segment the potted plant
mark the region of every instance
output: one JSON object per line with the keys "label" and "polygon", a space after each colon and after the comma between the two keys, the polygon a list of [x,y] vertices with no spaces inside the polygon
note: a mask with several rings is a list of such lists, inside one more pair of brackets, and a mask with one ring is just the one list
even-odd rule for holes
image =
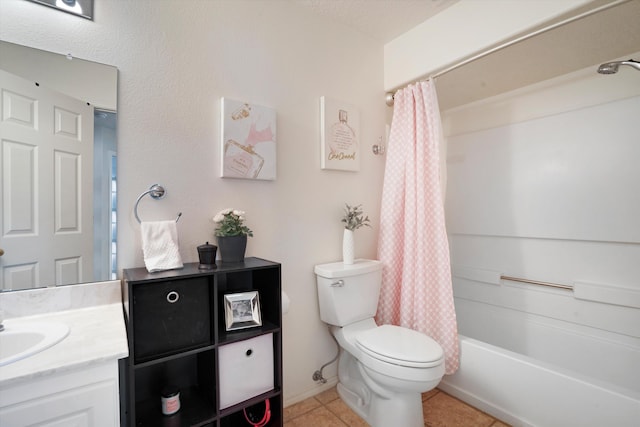
{"label": "potted plant", "polygon": [[253,236],[253,232],[244,224],[245,218],[245,212],[240,210],[230,209],[224,209],[216,214],[213,218],[214,223],[216,223],[215,235],[217,240],[222,262],[239,262],[244,260],[247,240],[247,236]]}
{"label": "potted plant", "polygon": [[368,216],[365,216],[362,207],[362,205],[352,206],[345,204],[344,215],[341,221],[345,224],[345,227],[343,235],[343,264],[354,264],[354,231],[361,227],[366,226],[370,227]]}

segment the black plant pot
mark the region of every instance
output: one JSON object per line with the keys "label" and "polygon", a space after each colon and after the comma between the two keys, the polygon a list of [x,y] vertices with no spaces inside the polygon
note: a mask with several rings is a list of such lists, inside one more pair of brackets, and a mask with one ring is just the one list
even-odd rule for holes
{"label": "black plant pot", "polygon": [[247,236],[217,236],[218,248],[220,252],[222,262],[240,262],[244,260],[247,241]]}

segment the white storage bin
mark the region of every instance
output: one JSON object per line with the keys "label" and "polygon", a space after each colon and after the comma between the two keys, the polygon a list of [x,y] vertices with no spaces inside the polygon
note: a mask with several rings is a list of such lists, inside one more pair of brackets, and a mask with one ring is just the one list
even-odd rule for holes
{"label": "white storage bin", "polygon": [[273,389],[274,385],[273,340],[272,334],[267,334],[250,339],[222,346],[219,349],[219,387],[220,409],[226,408]]}

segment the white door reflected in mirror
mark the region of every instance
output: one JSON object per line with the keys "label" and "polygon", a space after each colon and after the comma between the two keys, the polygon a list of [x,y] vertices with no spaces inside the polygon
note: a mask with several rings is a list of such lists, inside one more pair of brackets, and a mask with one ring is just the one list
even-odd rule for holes
{"label": "white door reflected in mirror", "polygon": [[0,166],[0,174],[4,181],[2,192],[5,204],[0,215],[4,226],[3,246],[8,252],[1,263],[0,290],[32,289],[40,283],[60,285],[86,282],[93,280],[93,184],[93,107],[84,102],[35,84],[30,81],[0,70],[0,87],[5,95],[2,101],[5,119],[0,122],[0,132],[5,139],[3,145],[4,160]]}

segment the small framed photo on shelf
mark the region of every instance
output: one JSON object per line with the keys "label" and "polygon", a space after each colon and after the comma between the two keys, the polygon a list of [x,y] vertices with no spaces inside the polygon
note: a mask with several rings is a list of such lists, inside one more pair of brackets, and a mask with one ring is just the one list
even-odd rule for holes
{"label": "small framed photo on shelf", "polygon": [[225,323],[226,331],[230,331],[261,326],[262,322],[260,308],[259,295],[257,291],[229,294],[224,295]]}

